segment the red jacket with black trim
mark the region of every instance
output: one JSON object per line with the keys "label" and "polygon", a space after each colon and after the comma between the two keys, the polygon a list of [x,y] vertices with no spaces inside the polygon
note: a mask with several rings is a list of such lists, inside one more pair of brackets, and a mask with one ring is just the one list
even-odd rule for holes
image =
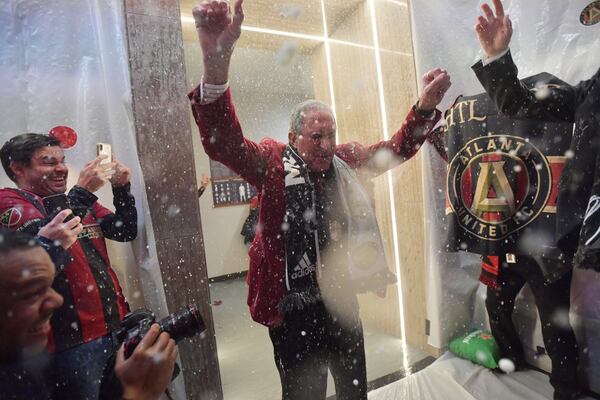
{"label": "red jacket with black trim", "polygon": [[[88,210],[82,222],[84,229],[77,241],[67,250],[72,259],[67,265],[57,267],[53,288],[64,297],[64,305],[54,312],[51,322],[52,331],[49,336],[49,347],[51,351],[61,351],[106,335],[118,328],[123,317],[129,310],[115,272],[111,267],[105,242],[105,238],[121,241],[131,241],[137,236],[137,213],[134,200],[129,185],[121,188],[113,187],[115,213],[99,204],[96,196],[86,190],[76,186],[68,193],[71,205],[82,206]],[[0,224],[8,228],[34,234],[52,218],[45,211],[42,198],[31,192],[19,189],[6,188],[0,190]]]}
{"label": "red jacket with black trim", "polygon": [[[259,219],[257,232],[249,251],[250,260],[247,281],[249,288],[247,300],[252,318],[257,322],[270,327],[278,326],[283,319],[277,307],[284,295],[285,255],[283,233],[281,229],[285,214],[284,171],[282,156],[286,144],[267,138],[258,143],[245,138],[235,112],[229,88],[216,102],[204,105],[199,102],[199,87],[189,95],[195,120],[199,128],[203,146],[209,157],[226,165],[258,189],[259,195]],[[375,173],[381,173],[414,156],[442,114],[437,109],[433,119],[422,118],[413,108],[408,114],[401,127],[390,140],[382,141],[370,146],[363,146],[356,141],[336,146],[335,154],[353,168],[368,168]],[[373,157],[378,150],[389,149],[398,156],[388,165],[377,165]]]}

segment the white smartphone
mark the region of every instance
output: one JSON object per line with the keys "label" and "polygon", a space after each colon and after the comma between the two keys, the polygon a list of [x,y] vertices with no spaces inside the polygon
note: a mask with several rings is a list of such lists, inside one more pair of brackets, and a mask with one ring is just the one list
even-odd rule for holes
{"label": "white smartphone", "polygon": [[107,157],[103,160],[102,160],[101,164],[110,164],[112,161],[112,148],[111,144],[103,143],[98,143],[96,144],[97,152],[97,156],[104,155]]}

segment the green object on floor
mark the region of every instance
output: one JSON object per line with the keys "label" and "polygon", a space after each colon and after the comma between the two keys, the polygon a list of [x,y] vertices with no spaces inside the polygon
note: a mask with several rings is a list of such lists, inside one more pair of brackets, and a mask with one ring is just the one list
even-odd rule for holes
{"label": "green object on floor", "polygon": [[450,342],[449,347],[450,351],[461,358],[469,360],[475,363],[491,369],[498,369],[498,362],[500,358],[500,349],[494,337],[488,332],[477,330],[467,334],[456,338]]}

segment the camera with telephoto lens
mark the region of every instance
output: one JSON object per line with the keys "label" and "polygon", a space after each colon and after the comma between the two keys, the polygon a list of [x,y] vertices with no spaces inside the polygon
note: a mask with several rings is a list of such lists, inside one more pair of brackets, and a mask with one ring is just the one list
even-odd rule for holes
{"label": "camera with telephoto lens", "polygon": [[[137,346],[154,323],[158,323],[160,327],[160,332],[167,332],[174,341],[178,342],[185,338],[189,338],[205,331],[206,326],[198,308],[194,305],[189,305],[157,322],[154,313],[146,309],[139,309],[126,315],[121,323],[121,327],[113,335],[113,340],[116,350],[123,344],[125,358],[129,358]],[[100,390],[100,400],[117,399],[122,397],[122,388],[114,372],[116,357],[116,351],[109,359],[104,369]],[[176,378],[180,371],[176,363],[172,378]]]}
{"label": "camera with telephoto lens", "polygon": [[[175,342],[179,341],[205,331],[206,327],[199,310],[193,305],[189,305],[166,317],[158,322],[161,332],[167,332]],[[136,347],[153,324],[157,322],[155,316],[151,311],[144,309],[139,309],[126,315],[121,324],[121,328],[115,334],[116,343],[124,343],[125,358],[127,358],[132,354]]]}

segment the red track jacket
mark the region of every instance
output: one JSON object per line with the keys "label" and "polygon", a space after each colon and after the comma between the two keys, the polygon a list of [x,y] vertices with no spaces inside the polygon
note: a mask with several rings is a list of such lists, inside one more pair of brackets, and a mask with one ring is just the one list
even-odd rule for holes
{"label": "red track jacket", "polygon": [[[252,318],[257,322],[270,327],[280,324],[283,316],[279,313],[277,307],[284,295],[285,255],[283,233],[281,229],[285,214],[284,175],[282,156],[286,144],[267,138],[258,143],[245,138],[235,112],[230,89],[215,102],[205,105],[199,104],[199,87],[189,94],[195,119],[199,128],[203,146],[209,157],[226,165],[258,189],[259,195],[259,228],[249,251],[250,260],[247,281],[249,288],[247,300]],[[437,109],[433,119],[426,119],[418,115],[413,108],[408,114],[402,126],[391,139],[367,147],[355,142],[338,145],[335,154],[353,168],[369,167],[369,162],[378,150],[385,148],[391,150],[400,157],[400,161],[408,159],[416,153],[441,115]]]}

